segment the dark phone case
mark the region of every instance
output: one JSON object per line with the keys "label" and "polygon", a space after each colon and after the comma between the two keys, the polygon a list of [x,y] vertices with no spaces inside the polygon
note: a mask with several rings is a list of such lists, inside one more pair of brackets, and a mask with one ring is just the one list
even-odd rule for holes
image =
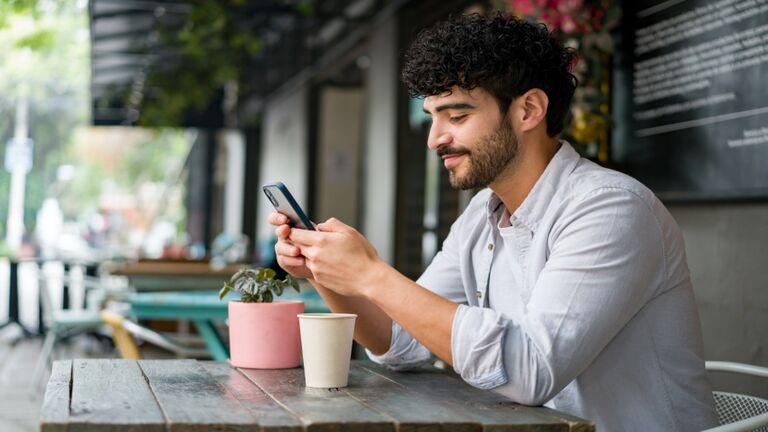
{"label": "dark phone case", "polygon": [[[301,208],[287,188],[281,181],[269,184],[262,185],[262,189],[265,194],[277,211],[287,216],[291,222],[291,225],[296,227],[311,230],[315,229],[306,214]],[[269,197],[271,193],[276,202]]]}

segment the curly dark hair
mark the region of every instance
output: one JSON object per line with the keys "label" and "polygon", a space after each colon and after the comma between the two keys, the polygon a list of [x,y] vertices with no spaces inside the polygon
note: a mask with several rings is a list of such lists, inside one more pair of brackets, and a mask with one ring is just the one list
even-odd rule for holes
{"label": "curly dark hair", "polygon": [[405,65],[402,72],[402,79],[412,97],[423,97],[441,94],[456,86],[468,91],[479,87],[491,93],[497,101],[501,111],[505,115],[512,100],[533,88],[539,88],[547,94],[549,102],[546,118],[548,136],[554,137],[563,130],[565,119],[577,82],[570,69],[575,60],[575,51],[562,46],[543,24],[533,24],[512,16],[507,16],[499,13],[494,16],[467,15],[439,23],[419,33],[409,50],[405,54]]}

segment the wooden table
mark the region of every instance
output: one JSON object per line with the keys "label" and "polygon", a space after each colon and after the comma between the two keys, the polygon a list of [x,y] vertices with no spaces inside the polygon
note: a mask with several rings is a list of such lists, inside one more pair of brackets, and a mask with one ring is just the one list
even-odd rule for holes
{"label": "wooden table", "polygon": [[193,360],[127,360],[100,359],[58,361],[54,364],[41,412],[41,431],[210,431],[465,431],[595,431],[589,422],[545,408],[519,406],[491,392],[475,389],[457,378],[433,368],[407,373],[392,372],[370,362],[353,361],[350,373],[349,387],[341,389],[312,389],[304,387],[303,369],[270,370],[236,369],[223,362],[200,362]]}

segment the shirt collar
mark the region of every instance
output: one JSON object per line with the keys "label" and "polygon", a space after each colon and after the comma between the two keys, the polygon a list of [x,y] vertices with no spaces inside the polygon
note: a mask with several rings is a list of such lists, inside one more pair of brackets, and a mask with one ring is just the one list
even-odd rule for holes
{"label": "shirt collar", "polygon": [[[560,190],[578,163],[580,156],[567,141],[561,140],[561,146],[547,166],[521,205],[512,215],[514,225],[521,224],[527,227],[532,231],[536,231],[539,222],[543,217],[556,193]],[[489,222],[495,224],[502,213],[503,204],[495,193],[491,193],[486,208]]]}

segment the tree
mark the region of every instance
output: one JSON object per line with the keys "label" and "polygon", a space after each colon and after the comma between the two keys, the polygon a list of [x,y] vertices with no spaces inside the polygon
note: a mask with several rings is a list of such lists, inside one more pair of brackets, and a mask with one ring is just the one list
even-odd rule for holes
{"label": "tree", "polygon": [[[27,178],[24,219],[27,232],[34,228],[35,215],[47,193],[47,186],[55,177],[56,169],[61,162],[75,129],[86,124],[88,109],[88,30],[85,5],[69,1],[17,0],[0,1],[0,148],[4,154],[7,143],[13,135],[16,103],[20,97],[28,98],[29,114],[29,135],[34,141],[33,167]],[[4,226],[7,219],[7,206],[11,175],[4,169],[0,173],[0,233],[4,236]]]}

